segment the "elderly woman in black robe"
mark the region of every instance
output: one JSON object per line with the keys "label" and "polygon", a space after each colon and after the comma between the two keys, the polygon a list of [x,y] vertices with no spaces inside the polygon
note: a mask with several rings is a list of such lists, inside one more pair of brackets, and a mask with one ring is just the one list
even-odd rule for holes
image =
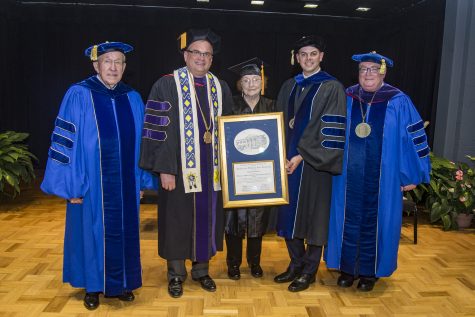
{"label": "elderly woman in black robe", "polygon": [[[240,267],[242,260],[243,239],[247,236],[247,251],[246,257],[251,271],[251,275],[256,278],[262,277],[263,271],[260,265],[260,258],[262,246],[262,237],[265,233],[268,227],[271,207],[253,207],[249,208],[227,209],[225,212],[225,237],[227,249],[227,254],[228,278],[235,280],[240,279]],[[241,77],[238,83],[242,91],[242,95],[233,96],[234,106],[232,113],[233,115],[271,112],[275,111],[275,101],[262,96],[264,85],[263,66],[263,62],[256,58],[244,62],[229,68],[236,73]]]}

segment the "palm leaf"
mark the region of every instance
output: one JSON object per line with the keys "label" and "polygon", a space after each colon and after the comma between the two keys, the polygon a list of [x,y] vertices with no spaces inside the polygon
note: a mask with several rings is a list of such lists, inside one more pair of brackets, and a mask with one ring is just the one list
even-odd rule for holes
{"label": "palm leaf", "polygon": [[[36,156],[28,151],[28,146],[23,143],[30,135],[27,133],[20,133],[12,131],[7,131],[0,134],[0,195],[11,196],[12,198],[20,193],[20,182],[28,183],[35,178],[32,160],[37,160]],[[13,189],[13,193],[11,194],[4,192],[6,183]]]}

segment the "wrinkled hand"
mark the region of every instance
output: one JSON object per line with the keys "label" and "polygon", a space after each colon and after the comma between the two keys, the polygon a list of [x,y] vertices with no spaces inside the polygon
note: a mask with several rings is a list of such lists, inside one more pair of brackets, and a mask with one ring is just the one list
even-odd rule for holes
{"label": "wrinkled hand", "polygon": [[68,201],[72,204],[81,204],[83,203],[83,199],[81,198],[73,198]]}
{"label": "wrinkled hand", "polygon": [[402,186],[401,187],[401,191],[408,191],[412,190],[417,187],[417,185],[411,184],[410,185]]}
{"label": "wrinkled hand", "polygon": [[286,166],[287,174],[291,175],[302,161],[303,159],[301,155],[297,155],[288,160],[286,162]]}
{"label": "wrinkled hand", "polygon": [[160,175],[160,179],[162,188],[168,191],[170,191],[174,190],[176,186],[175,179],[175,175],[161,173]]}

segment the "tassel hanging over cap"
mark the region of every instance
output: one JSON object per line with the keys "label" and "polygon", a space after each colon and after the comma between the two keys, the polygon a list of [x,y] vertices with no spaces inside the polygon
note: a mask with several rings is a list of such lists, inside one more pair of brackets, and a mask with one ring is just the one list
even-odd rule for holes
{"label": "tassel hanging over cap", "polygon": [[381,66],[379,72],[381,74],[385,74],[386,72],[386,63],[385,59],[381,59]]}
{"label": "tassel hanging over cap", "polygon": [[91,61],[97,61],[97,52],[98,46],[96,45],[94,45],[91,51],[90,56]]}
{"label": "tassel hanging over cap", "polygon": [[264,95],[265,93],[265,81],[264,66],[262,62],[261,67],[261,71],[260,69],[261,77],[261,94]]}
{"label": "tassel hanging over cap", "polygon": [[180,40],[180,48],[182,51],[185,47],[186,48],[187,39],[187,35],[185,31],[184,33],[183,33],[179,36]]}
{"label": "tassel hanging over cap", "polygon": [[294,55],[294,50],[291,50],[291,63],[292,67],[294,64],[294,57],[295,53]]}

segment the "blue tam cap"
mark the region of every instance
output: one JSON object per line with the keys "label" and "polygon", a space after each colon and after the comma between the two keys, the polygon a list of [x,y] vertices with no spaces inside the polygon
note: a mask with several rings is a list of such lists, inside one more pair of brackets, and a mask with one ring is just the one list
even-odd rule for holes
{"label": "blue tam cap", "polygon": [[120,42],[105,42],[100,44],[94,45],[90,47],[85,50],[85,56],[89,57],[92,61],[97,61],[98,56],[99,56],[106,53],[114,51],[118,51],[123,53],[125,54],[133,50],[132,46],[128,44]]}
{"label": "blue tam cap", "polygon": [[393,65],[393,61],[390,59],[384,56],[377,53],[375,52],[377,51],[373,51],[368,53],[362,54],[357,54],[352,56],[352,60],[359,62],[372,62],[377,63],[382,65],[385,64],[390,67],[394,66]]}

